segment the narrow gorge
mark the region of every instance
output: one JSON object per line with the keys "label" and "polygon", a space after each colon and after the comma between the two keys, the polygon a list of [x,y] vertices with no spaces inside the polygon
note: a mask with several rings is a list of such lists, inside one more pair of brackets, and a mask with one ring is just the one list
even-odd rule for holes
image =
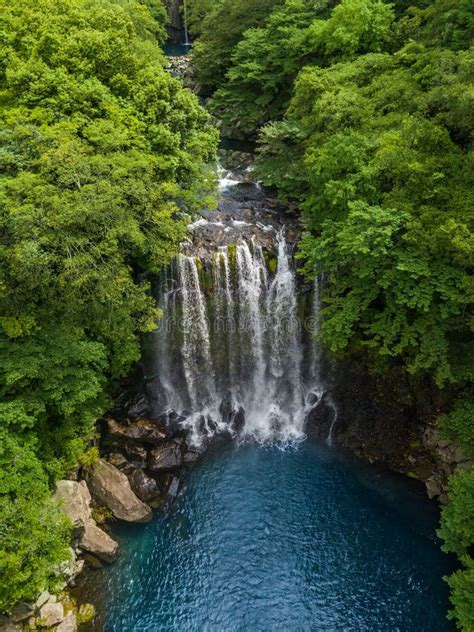
{"label": "narrow gorge", "polygon": [[442,620],[448,594],[441,577],[453,564],[439,550],[435,533],[438,509],[428,499],[422,486],[391,473],[382,467],[367,466],[337,448],[338,409],[330,388],[334,373],[319,341],[321,278],[308,285],[300,275],[294,255],[301,228],[292,211],[272,198],[252,177],[252,155],[223,150],[219,178],[220,199],[216,210],[206,211],[188,227],[188,236],[179,254],[153,284],[162,315],[157,329],[145,339],[143,357],[131,383],[104,424],[102,457],[126,474],[136,495],[159,511],[148,526],[114,526],[113,533],[121,544],[121,554],[112,567],[89,571],[78,579],[77,595],[96,604],[97,616],[88,629],[96,631],[210,629],[222,630],[317,629],[414,629],[434,631],[452,629]]}

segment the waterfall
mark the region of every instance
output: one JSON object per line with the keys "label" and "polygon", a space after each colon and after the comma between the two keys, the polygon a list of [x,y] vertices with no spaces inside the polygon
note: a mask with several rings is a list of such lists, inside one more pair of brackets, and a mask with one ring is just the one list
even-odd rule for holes
{"label": "waterfall", "polygon": [[181,349],[186,386],[192,413],[211,409],[216,401],[216,392],[210,346],[210,337],[206,315],[205,300],[200,286],[199,275],[195,258],[181,255],[178,259],[179,278],[182,296],[182,319],[181,323],[182,345]]}
{"label": "waterfall", "polygon": [[[279,232],[276,239],[277,255],[275,264],[270,271],[266,258],[270,257],[254,239],[244,240],[218,249],[211,262],[180,254],[164,277],[160,290],[162,294],[159,305],[164,313],[157,335],[158,413],[175,411],[180,416],[183,426],[191,431],[191,440],[197,444],[205,438],[221,433],[262,442],[298,440],[304,436],[304,420],[307,412],[301,320],[299,316],[295,275],[284,234]],[[311,363],[313,387],[318,369]]]}

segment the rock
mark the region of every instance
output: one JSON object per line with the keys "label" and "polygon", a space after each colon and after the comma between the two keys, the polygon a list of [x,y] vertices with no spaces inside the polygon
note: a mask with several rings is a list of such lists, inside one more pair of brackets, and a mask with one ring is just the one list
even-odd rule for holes
{"label": "rock", "polygon": [[189,450],[185,452],[185,453],[183,461],[185,465],[191,465],[195,463],[200,457],[200,453],[194,450]]}
{"label": "rock", "polygon": [[91,513],[90,506],[91,497],[87,485],[84,481],[78,482],[67,480],[61,480],[56,483],[56,488],[54,496],[60,503],[63,510],[72,522],[74,526],[74,533],[75,537],[80,537],[84,531],[86,522],[91,519]]}
{"label": "rock", "polygon": [[150,506],[154,508],[160,508],[162,509],[170,505],[175,501],[179,491],[180,485],[180,478],[169,472],[166,472],[158,475],[157,482],[160,492],[159,496],[158,496],[149,502]]}
{"label": "rock", "polygon": [[15,623],[20,623],[27,620],[34,614],[34,608],[31,604],[24,602],[18,602],[13,608],[11,615],[11,620]]}
{"label": "rock", "polygon": [[[118,543],[96,525],[92,517],[90,506],[91,496],[85,480],[79,483],[72,481],[58,481],[56,488],[55,497],[61,502],[62,508],[74,524],[76,536],[78,536],[80,548],[94,554],[108,562],[114,561],[118,554]],[[82,571],[83,564],[76,562],[74,551],[71,548],[71,558],[60,565],[59,570],[70,582]],[[126,476],[122,474],[127,482]]]}
{"label": "rock", "polygon": [[15,624],[13,622],[11,619],[4,615],[0,614],[0,632],[21,632],[21,628]]}
{"label": "rock", "polygon": [[155,480],[149,476],[141,469],[135,469],[129,476],[130,483],[133,490],[140,499],[145,502],[148,502],[156,498],[160,494],[160,490]]}
{"label": "rock", "polygon": [[434,475],[427,479],[426,483],[426,487],[429,498],[431,499],[442,494],[443,490],[443,486],[441,482],[437,476]]}
{"label": "rock", "polygon": [[76,632],[78,627],[76,616],[71,612],[66,615],[66,616],[62,622],[55,628],[55,632]]}
{"label": "rock", "polygon": [[107,562],[111,562],[117,557],[119,550],[119,544],[95,524],[95,522],[91,520],[87,524],[83,535],[81,539],[80,545],[83,550],[90,552]]}
{"label": "rock", "polygon": [[143,446],[126,444],[124,447],[124,450],[128,458],[135,466],[142,467],[146,465],[148,455],[147,451]]}
{"label": "rock", "polygon": [[43,590],[40,594],[35,603],[35,608],[39,610],[41,607],[51,599],[51,595],[48,590]]}
{"label": "rock", "polygon": [[148,468],[153,471],[160,471],[180,467],[183,463],[182,444],[182,440],[178,439],[174,439],[152,450],[149,456],[148,464]]}
{"label": "rock", "polygon": [[49,628],[58,624],[62,622],[64,618],[64,609],[62,603],[54,603],[48,602],[40,609],[39,620],[37,620],[37,624],[41,627]]}
{"label": "rock", "polygon": [[116,518],[129,522],[136,522],[141,523],[150,521],[152,518],[152,512],[150,508],[138,498],[132,490],[126,475],[111,464],[101,459],[98,463],[94,464],[88,474],[88,479],[90,490],[96,500],[110,509]]}
{"label": "rock", "polygon": [[115,466],[119,470],[127,474],[133,471],[134,469],[133,465],[120,453],[115,452],[110,454],[107,458],[108,458],[108,462]]}
{"label": "rock", "polygon": [[158,422],[143,418],[139,418],[128,425],[123,425],[118,423],[110,417],[107,421],[107,429],[108,435],[114,438],[141,443],[160,444],[164,441],[169,438],[169,433],[165,426]]}
{"label": "rock", "polygon": [[103,568],[103,564],[98,558],[91,554],[86,554],[84,557],[84,562],[88,569],[97,570]]}

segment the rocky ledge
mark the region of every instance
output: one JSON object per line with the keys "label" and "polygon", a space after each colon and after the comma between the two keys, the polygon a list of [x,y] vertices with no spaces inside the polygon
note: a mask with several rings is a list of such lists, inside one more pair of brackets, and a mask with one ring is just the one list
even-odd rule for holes
{"label": "rocky ledge", "polygon": [[[170,429],[163,420],[155,420],[139,416],[116,419],[109,417],[102,420],[101,458],[91,465],[75,473],[72,480],[57,481],[54,497],[74,525],[69,558],[57,570],[64,579],[63,587],[74,586],[77,576],[86,568],[94,570],[114,561],[120,553],[119,543],[112,536],[108,522],[116,520],[144,524],[152,519],[154,509],[166,510],[178,496],[185,468],[195,464],[201,455],[189,446],[183,431]],[[60,599],[44,590],[34,603],[18,603],[9,617],[0,616],[0,632],[18,632],[23,629],[43,629],[58,632],[75,632],[80,622],[85,620],[87,615],[93,616],[93,608],[87,603],[76,609],[65,592]]]}

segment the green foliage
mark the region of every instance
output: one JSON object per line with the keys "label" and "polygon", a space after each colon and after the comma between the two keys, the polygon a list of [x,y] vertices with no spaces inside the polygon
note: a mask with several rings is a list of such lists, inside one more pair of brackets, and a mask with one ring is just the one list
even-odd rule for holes
{"label": "green foliage", "polygon": [[245,31],[260,24],[274,7],[281,4],[284,0],[221,0],[209,4],[206,0],[189,0],[191,19],[194,15],[206,17],[198,17],[194,32],[199,32],[200,36],[193,49],[193,63],[201,84],[213,90],[223,83],[225,75],[231,64],[231,57],[234,47],[242,38]]}
{"label": "green foliage", "polygon": [[345,59],[350,59],[359,53],[382,50],[390,40],[393,15],[390,6],[379,0],[343,0],[330,12],[331,3],[326,1],[302,0],[286,0],[282,7],[277,7],[271,12],[263,26],[247,30],[242,39],[234,48],[231,59],[232,65],[222,86],[215,95],[210,107],[229,128],[251,134],[268,121],[282,116],[290,98],[294,80],[303,65],[313,63],[323,66]]}
{"label": "green foliage", "polygon": [[460,629],[468,632],[474,629],[474,612],[473,607],[474,585],[474,560],[471,558],[466,558],[466,569],[459,570],[449,577],[446,578],[451,590],[451,602],[456,608],[449,613],[449,618],[456,620],[457,626]]}
{"label": "green foliage", "polygon": [[452,411],[448,414],[441,416],[438,421],[438,426],[441,436],[448,441],[455,442],[462,448],[468,458],[474,459],[474,398],[473,393],[468,391],[456,403]]}
{"label": "green foliage", "polygon": [[444,541],[443,549],[447,552],[452,552],[457,554],[464,567],[446,579],[451,589],[451,601],[455,609],[450,613],[450,617],[456,619],[459,629],[468,631],[473,629],[474,619],[474,560],[471,555],[474,544],[474,469],[472,467],[451,478],[450,484],[449,503],[443,508],[440,528],[438,534]]}
{"label": "green foliage", "polygon": [[[290,0],[274,5],[254,24],[245,23],[232,37],[223,13],[228,4],[223,0],[218,10],[207,13],[198,43],[196,65],[199,76],[215,90],[210,103],[213,111],[236,136],[260,136],[258,173],[266,185],[276,188],[280,198],[299,202],[307,231],[300,248],[306,275],[325,274],[322,332],[325,343],[336,352],[365,352],[378,370],[395,365],[421,380],[460,394],[461,400],[440,421],[440,431],[447,440],[457,442],[469,456],[474,454],[472,380],[474,372],[473,264],[474,152],[473,144],[474,10],[473,0],[395,0],[393,4],[375,0],[342,0],[337,2]],[[473,564],[466,551],[473,545],[473,470],[453,479],[450,503],[444,511],[441,533],[447,550],[458,553],[466,568],[450,578],[455,617],[461,629],[474,630]],[[216,72],[214,62],[222,50],[224,62]],[[217,81],[205,74],[209,68]]]}
{"label": "green foliage", "polygon": [[[309,276],[317,269],[330,274],[323,331],[326,342],[334,349],[342,349],[353,343],[371,348],[381,355],[400,358],[410,372],[429,371],[440,384],[472,379],[472,321],[468,306],[472,306],[473,295],[470,271],[473,262],[472,209],[474,204],[472,181],[473,152],[467,140],[471,134],[469,85],[472,52],[429,50],[420,44],[409,44],[395,54],[367,54],[350,63],[339,63],[327,68],[307,67],[300,73],[285,122],[271,124],[264,132],[260,171],[268,184],[281,185],[284,195],[299,198],[310,233],[301,246]],[[297,158],[285,168],[285,149]],[[286,141],[294,129],[297,142]]]}
{"label": "green foliage", "polygon": [[0,537],[0,610],[9,610],[18,600],[35,598],[40,590],[46,587],[53,589],[58,587],[58,578],[54,567],[67,558],[71,529],[64,515],[53,502],[51,498],[46,473],[35,449],[37,438],[32,433],[24,439],[2,433],[0,447],[0,514],[1,518]]}
{"label": "green foliage", "polygon": [[139,355],[139,335],[153,328],[158,315],[144,274],[157,272],[175,252],[186,231],[187,217],[213,199],[214,176],[209,163],[214,159],[217,137],[197,99],[166,72],[164,55],[156,43],[163,43],[165,11],[160,2],[128,0],[0,0],[0,367],[0,433],[4,457],[0,494],[1,523],[0,558],[5,573],[0,573],[0,608],[9,608],[16,599],[30,597],[50,581],[51,566],[63,556],[67,527],[48,497],[50,483],[74,465],[81,456],[94,430],[94,423],[107,404],[107,387],[123,377]]}

